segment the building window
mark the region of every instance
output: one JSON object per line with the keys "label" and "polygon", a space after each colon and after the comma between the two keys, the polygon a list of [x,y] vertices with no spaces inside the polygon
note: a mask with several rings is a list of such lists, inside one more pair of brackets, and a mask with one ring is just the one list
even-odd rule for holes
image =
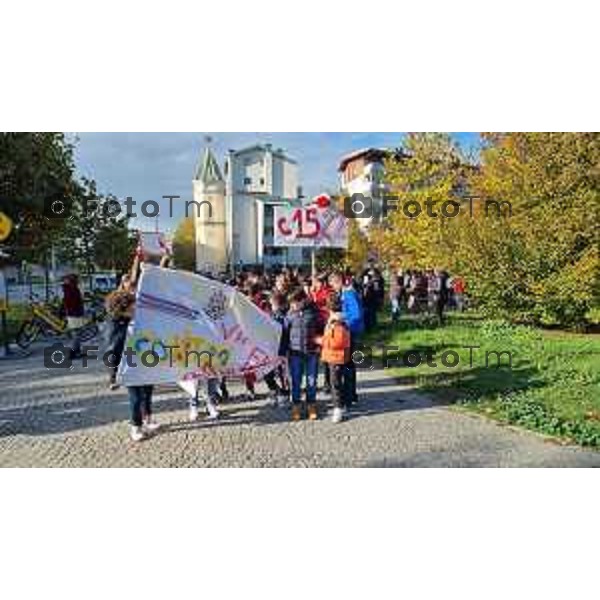
{"label": "building window", "polygon": [[265,183],[265,179],[264,178],[260,178],[260,184],[262,187]]}
{"label": "building window", "polygon": [[244,180],[244,185],[251,185],[252,181],[253,180],[249,177],[245,177]]}

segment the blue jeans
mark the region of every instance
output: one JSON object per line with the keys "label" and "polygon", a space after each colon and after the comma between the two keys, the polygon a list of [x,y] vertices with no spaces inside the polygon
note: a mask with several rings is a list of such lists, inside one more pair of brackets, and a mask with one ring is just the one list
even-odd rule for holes
{"label": "blue jeans", "polygon": [[195,395],[190,400],[190,406],[196,408],[200,408],[200,398],[202,394],[202,389],[204,386],[206,390],[205,399],[208,406],[209,403],[216,404],[218,397],[219,379],[215,378],[210,378],[205,381],[199,381]]}
{"label": "blue jeans", "polygon": [[303,379],[306,372],[306,402],[311,403],[316,402],[317,379],[318,375],[319,359],[318,354],[314,354],[292,353],[289,358],[289,364],[291,380],[292,403],[299,403],[301,400],[301,392]]}
{"label": "blue jeans", "polygon": [[131,424],[138,427],[142,425],[143,421],[143,417],[149,418],[152,413],[152,398],[153,386],[149,385],[128,387],[128,391],[130,406]]}

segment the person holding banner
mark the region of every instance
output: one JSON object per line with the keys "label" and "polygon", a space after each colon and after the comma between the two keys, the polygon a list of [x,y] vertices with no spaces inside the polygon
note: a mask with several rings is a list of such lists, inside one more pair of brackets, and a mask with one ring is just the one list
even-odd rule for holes
{"label": "person holding banner", "polygon": [[[110,390],[114,390],[118,388],[118,384],[116,378],[124,347],[127,333],[127,328],[132,317],[135,300],[135,280],[128,272],[122,276],[118,289],[110,293],[107,297],[105,303],[106,308],[109,318],[107,324],[107,331],[108,345],[107,350],[110,354],[112,367],[110,368],[109,383]],[[133,271],[138,272],[135,261]]]}
{"label": "person holding banner", "polygon": [[127,388],[129,397],[131,416],[131,423],[130,436],[133,442],[137,442],[142,441],[147,435],[152,433],[159,429],[159,424],[154,421],[152,415],[152,405],[153,385],[145,385],[143,386],[131,386]]}
{"label": "person holding banner", "polygon": [[[150,385],[127,386],[130,408],[130,437],[132,441],[139,442],[145,439],[148,435],[153,433],[159,429],[159,424],[154,421],[152,404],[153,386]],[[141,262],[143,258],[143,253],[139,247],[130,273],[129,280],[133,290],[135,289],[141,270]],[[130,318],[134,319],[135,298],[128,308]]]}
{"label": "person holding banner", "polygon": [[286,299],[281,293],[273,292],[270,297],[271,313],[271,317],[282,326],[282,331],[279,345],[278,356],[282,357],[282,364],[278,365],[276,369],[268,373],[264,378],[264,380],[273,396],[272,402],[276,406],[283,407],[288,402],[289,394],[289,384],[284,360],[288,353],[289,339],[289,333],[286,320],[286,310],[285,312]]}
{"label": "person holding banner", "polygon": [[[220,413],[217,407],[219,396],[219,386],[224,387],[224,381],[218,378],[212,377],[204,381],[198,380],[184,384],[180,383],[180,387],[190,394],[189,405],[189,422],[195,422],[199,419],[200,413],[201,397],[203,397],[209,420],[219,420]],[[160,260],[159,266],[162,268],[173,268],[170,252],[166,249]]]}
{"label": "person holding banner", "polygon": [[220,380],[217,378],[208,378],[205,383],[206,389],[204,393],[201,390],[202,382],[198,380],[195,383],[195,394],[191,395],[189,417],[190,422],[196,422],[199,418],[200,396],[204,394],[204,397],[208,418],[212,420],[219,420],[220,414],[217,405],[219,397],[219,388]]}

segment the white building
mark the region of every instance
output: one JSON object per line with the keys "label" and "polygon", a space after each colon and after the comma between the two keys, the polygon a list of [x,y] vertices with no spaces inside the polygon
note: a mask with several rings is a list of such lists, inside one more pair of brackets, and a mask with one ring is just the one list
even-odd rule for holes
{"label": "white building", "polygon": [[365,228],[373,221],[377,222],[381,216],[382,197],[390,190],[385,182],[385,172],[384,159],[391,157],[401,158],[401,152],[376,148],[366,148],[348,154],[341,159],[338,169],[340,189],[344,197],[349,197],[355,194],[360,194],[372,200],[372,217],[359,218],[358,222],[361,228]]}
{"label": "white building", "polygon": [[222,175],[217,162],[210,148],[206,148],[193,182],[194,200],[199,203],[205,201],[211,202],[212,216],[204,208],[196,221],[196,256],[197,270],[223,271],[232,265],[291,265],[304,263],[305,255],[300,248],[277,248],[273,246],[274,223],[273,214],[275,205],[296,205],[301,203],[297,163],[280,149],[273,149],[270,144],[252,146],[241,150],[230,150],[226,158]]}

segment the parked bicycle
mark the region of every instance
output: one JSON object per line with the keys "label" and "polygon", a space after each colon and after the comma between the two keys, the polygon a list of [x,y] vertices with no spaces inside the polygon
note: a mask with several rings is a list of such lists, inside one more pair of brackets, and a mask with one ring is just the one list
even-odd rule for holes
{"label": "parked bicycle", "polygon": [[42,302],[35,294],[29,294],[31,317],[22,324],[16,337],[16,342],[18,346],[24,349],[39,339],[71,338],[72,336],[77,335],[81,341],[87,341],[95,337],[98,333],[98,320],[95,314],[91,320],[79,329],[71,330],[67,329],[67,320],[60,312],[60,300],[56,297],[49,303]]}

